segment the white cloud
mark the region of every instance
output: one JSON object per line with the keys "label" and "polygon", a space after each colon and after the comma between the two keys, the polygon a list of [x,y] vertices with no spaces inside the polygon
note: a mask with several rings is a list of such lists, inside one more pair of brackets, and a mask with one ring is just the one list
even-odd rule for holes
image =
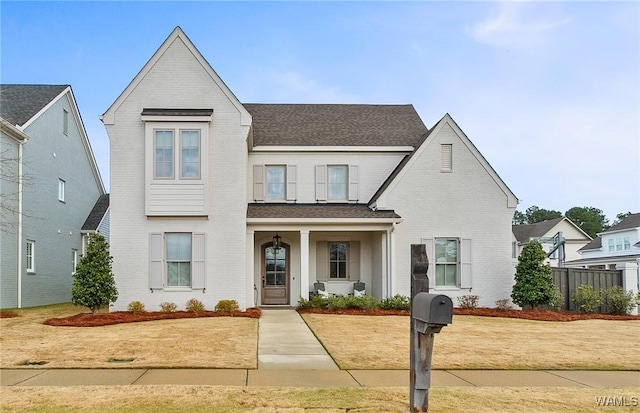
{"label": "white cloud", "polygon": [[[466,31],[478,42],[496,46],[523,46],[537,44],[544,41],[544,35],[572,22],[571,17],[560,17],[538,16],[540,9],[537,4],[525,2],[509,2],[500,4],[497,13],[476,24],[465,26]],[[551,10],[545,7],[545,11],[549,12]]]}
{"label": "white cloud", "polygon": [[276,71],[270,76],[274,82],[271,86],[276,89],[271,95],[281,102],[310,103],[359,103],[362,99],[357,96],[346,92],[335,86],[322,85],[315,80],[307,78],[300,74],[294,71],[290,71],[280,72]]}

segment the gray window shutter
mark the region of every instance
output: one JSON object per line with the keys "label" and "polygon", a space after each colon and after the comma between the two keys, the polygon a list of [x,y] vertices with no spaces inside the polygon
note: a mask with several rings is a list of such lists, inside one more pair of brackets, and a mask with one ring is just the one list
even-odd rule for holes
{"label": "gray window shutter", "polygon": [[206,273],[205,263],[206,261],[206,252],[205,233],[194,233],[192,240],[192,289],[205,289]]}
{"label": "gray window shutter", "polygon": [[327,196],[326,195],[326,165],[316,165],[315,169],[316,187],[316,201],[326,201]]}
{"label": "gray window shutter", "polygon": [[349,170],[348,175],[349,185],[348,192],[349,201],[357,201],[359,198],[359,169],[357,165],[349,165]]}
{"label": "gray window shutter", "polygon": [[329,261],[328,252],[328,243],[325,241],[317,241],[316,244],[316,278],[318,281],[329,280],[328,267],[328,259]]}
{"label": "gray window shutter", "polygon": [[264,201],[264,165],[253,165],[253,197],[255,201]]}
{"label": "gray window shutter", "polygon": [[349,272],[348,276],[351,281],[355,281],[360,280],[360,241],[351,241],[349,244]]}
{"label": "gray window shutter", "polygon": [[425,246],[426,251],[429,262],[427,273],[428,278],[429,282],[429,288],[436,288],[435,271],[435,246],[433,238],[423,238],[422,242]]}
{"label": "gray window shutter", "polygon": [[149,289],[163,289],[163,276],[164,250],[163,233],[150,233],[149,250]]}
{"label": "gray window shutter", "polygon": [[287,182],[286,193],[286,197],[288,201],[295,201],[297,198],[296,190],[297,170],[296,165],[287,165],[286,178]]}
{"label": "gray window shutter", "polygon": [[465,289],[472,288],[472,266],[471,243],[471,239],[460,239],[460,287]]}

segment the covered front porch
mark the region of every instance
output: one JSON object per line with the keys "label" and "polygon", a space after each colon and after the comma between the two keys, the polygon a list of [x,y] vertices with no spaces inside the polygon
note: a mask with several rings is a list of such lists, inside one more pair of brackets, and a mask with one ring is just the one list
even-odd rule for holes
{"label": "covered front porch", "polygon": [[392,211],[373,211],[363,204],[249,204],[247,216],[247,304],[258,306],[278,305],[296,306],[300,298],[309,299],[315,282],[323,282],[328,290],[337,294],[351,294],[355,282],[365,283],[366,293],[381,298],[393,296],[394,260],[394,227],[402,219]]}

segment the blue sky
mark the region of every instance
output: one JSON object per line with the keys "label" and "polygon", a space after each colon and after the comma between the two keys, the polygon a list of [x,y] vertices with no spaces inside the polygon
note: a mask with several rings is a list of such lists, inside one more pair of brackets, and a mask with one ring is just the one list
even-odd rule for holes
{"label": "blue sky", "polygon": [[445,113],[449,113],[521,201],[521,212],[532,205],[564,212],[573,206],[592,206],[603,210],[611,222],[619,212],[640,212],[640,3],[636,2],[108,2],[1,2],[1,54],[0,79],[2,83],[71,84],[107,189],[109,185],[109,139],[99,119],[175,27],[180,26],[242,103],[412,103],[428,127],[432,127]]}

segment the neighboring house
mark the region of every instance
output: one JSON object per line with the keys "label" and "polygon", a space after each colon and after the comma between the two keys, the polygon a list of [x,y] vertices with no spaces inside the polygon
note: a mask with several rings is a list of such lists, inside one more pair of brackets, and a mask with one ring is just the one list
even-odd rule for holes
{"label": "neighboring house", "polygon": [[322,280],[330,291],[349,293],[355,281],[365,282],[366,293],[380,298],[410,293],[410,244],[425,244],[430,261],[429,274],[432,291],[455,297],[472,293],[480,296],[482,306],[510,296],[514,273],[511,257],[511,220],[518,200],[448,114],[428,130],[411,105],[241,104],[179,27],[175,29],[101,118],[111,140],[111,248],[119,297],[114,309],[123,310],[136,299],[153,311],[163,302],[173,302],[182,307],[188,299],[198,298],[210,309],[221,299],[234,299],[244,308],[256,305],[296,305],[300,297],[308,298],[314,282]]}
{"label": "neighboring house", "polygon": [[519,257],[525,245],[534,240],[539,241],[547,254],[553,249],[554,241],[554,237],[561,233],[564,244],[564,258],[561,257],[559,249],[552,253],[545,262],[555,267],[560,266],[562,261],[568,261],[578,259],[581,255],[577,252],[593,239],[569,219],[565,217],[562,217],[533,224],[523,225],[513,225],[512,229],[514,236],[514,258]]}
{"label": "neighboring house", "polygon": [[104,193],[104,187],[70,85],[0,85],[0,101],[2,176],[0,180],[0,191],[2,198],[0,234],[0,308],[25,307],[70,301],[73,272],[82,252],[82,226],[97,201]]}
{"label": "neighboring house", "polygon": [[[629,215],[618,223],[607,230],[598,234],[598,237],[579,250],[582,258],[566,262],[567,266],[594,269],[622,269],[626,264],[630,264],[640,266],[640,213],[634,213]],[[638,286],[640,286],[640,269],[638,269]]]}

